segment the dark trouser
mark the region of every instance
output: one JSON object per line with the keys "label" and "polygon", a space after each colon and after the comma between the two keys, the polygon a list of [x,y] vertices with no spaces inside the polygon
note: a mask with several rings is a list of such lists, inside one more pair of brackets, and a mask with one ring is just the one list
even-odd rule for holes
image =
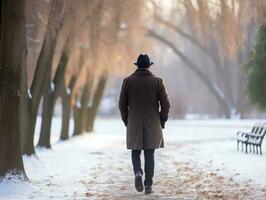
{"label": "dark trouser", "polygon": [[[144,165],[145,176],[144,185],[147,186],[151,186],[153,183],[154,169],[154,149],[150,149],[152,150],[144,150],[145,166]],[[131,153],[133,168],[135,176],[137,172],[140,172],[143,176],[143,171],[141,167],[141,161],[140,157],[141,153],[141,150],[132,150],[132,155]]]}

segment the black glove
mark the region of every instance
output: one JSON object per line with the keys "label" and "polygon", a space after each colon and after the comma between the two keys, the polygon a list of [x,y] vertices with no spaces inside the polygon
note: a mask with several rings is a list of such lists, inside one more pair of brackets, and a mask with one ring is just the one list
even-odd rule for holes
{"label": "black glove", "polygon": [[165,127],[165,122],[161,122],[161,126],[163,130]]}
{"label": "black glove", "polygon": [[124,121],[124,125],[127,127],[128,122],[126,121]]}

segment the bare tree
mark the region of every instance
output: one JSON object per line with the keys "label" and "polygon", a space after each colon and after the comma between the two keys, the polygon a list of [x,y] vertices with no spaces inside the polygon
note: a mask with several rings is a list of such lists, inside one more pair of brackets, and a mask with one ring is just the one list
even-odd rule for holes
{"label": "bare tree", "polygon": [[81,72],[81,69],[83,65],[83,60],[84,59],[80,58],[81,60],[79,64],[79,68],[77,73],[73,73],[68,84],[68,86],[64,80],[63,85],[63,86],[61,89],[61,93],[60,93],[62,101],[62,124],[61,129],[60,140],[65,140],[69,139],[69,125],[71,113],[71,102],[73,94],[73,91],[77,83],[79,76]]}
{"label": "bare tree", "polygon": [[[207,58],[194,64],[194,67],[188,66],[188,62],[184,63],[199,77],[216,99],[226,117],[232,117],[242,113],[246,103],[244,95],[243,85],[244,79],[240,72],[240,67],[245,61],[245,57],[251,48],[250,41],[254,34],[251,27],[254,23],[254,14],[252,14],[254,7],[251,1],[231,1],[234,2],[230,5],[229,1],[217,0],[213,6],[209,1],[201,0],[196,1],[198,8],[195,7],[191,0],[181,1],[184,11],[184,15],[186,18],[187,25],[182,24],[182,27],[178,24],[164,18],[160,15],[156,4],[154,3],[155,7],[154,18],[156,23],[167,29],[173,30],[177,35],[191,43],[200,54]],[[191,57],[184,52],[180,51],[177,45],[164,34],[150,30],[149,35],[170,47],[184,62],[184,55],[188,60],[192,63]],[[216,13],[210,8],[219,7],[220,12]],[[211,74],[207,69],[212,69],[215,74]],[[173,10],[175,16],[182,17],[178,14]],[[239,5],[237,12],[235,6],[235,4]],[[183,56],[179,56],[181,52]],[[206,63],[209,67],[206,68]]]}
{"label": "bare tree", "polygon": [[90,132],[93,131],[94,125],[95,120],[98,109],[103,95],[106,84],[107,83],[108,75],[107,71],[104,71],[99,78],[94,94],[92,99],[92,103],[90,107],[89,105],[87,108],[87,113],[85,127],[86,132]]}
{"label": "bare tree", "polygon": [[35,154],[34,145],[34,135],[38,110],[41,99],[44,89],[47,84],[47,78],[50,72],[50,67],[52,63],[55,47],[62,19],[63,10],[64,6],[64,0],[61,1],[53,0],[50,3],[50,10],[49,17],[42,47],[37,62],[33,80],[31,87],[28,90],[27,79],[27,72],[26,65],[23,69],[22,86],[22,98],[21,118],[22,122],[20,123],[24,126],[21,127],[22,149],[23,154],[31,155]]}
{"label": "bare tree", "polygon": [[[58,65],[56,68],[56,72],[52,81],[52,66],[50,66],[50,74],[48,75],[48,79],[44,94],[43,101],[42,123],[41,128],[40,136],[38,146],[49,148],[51,147],[50,140],[52,119],[54,111],[55,104],[57,99],[60,95],[65,79],[65,75],[69,59],[75,42],[76,35],[77,29],[76,31],[77,26],[74,25],[68,32],[63,46],[61,55],[59,59]],[[78,22],[75,20],[77,13],[77,7],[74,3],[74,5],[69,5],[68,9],[70,13],[71,20],[65,20],[66,24],[65,25]],[[64,34],[67,30],[63,29],[62,31]],[[67,28],[71,28],[68,25]],[[67,17],[64,15],[65,19]]]}
{"label": "bare tree", "polygon": [[90,66],[92,67],[89,69],[87,69],[86,78],[83,89],[82,88],[82,93],[78,100],[74,110],[75,122],[75,126],[73,135],[78,135],[84,133],[86,129],[88,105],[90,100],[91,100],[93,89],[93,85],[96,79],[95,76],[95,72],[98,65],[97,63],[100,55],[99,54],[99,49],[100,37],[102,25],[104,6],[104,2],[105,1],[101,0],[92,5],[94,9],[93,8],[92,15],[92,20],[89,25],[90,29],[89,36],[89,40],[91,44],[90,47],[90,57],[92,60]]}

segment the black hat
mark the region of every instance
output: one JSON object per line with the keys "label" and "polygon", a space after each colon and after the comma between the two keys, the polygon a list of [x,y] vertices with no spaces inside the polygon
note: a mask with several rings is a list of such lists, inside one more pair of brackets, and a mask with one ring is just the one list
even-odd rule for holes
{"label": "black hat", "polygon": [[150,63],[150,59],[148,55],[146,54],[140,54],[138,58],[136,63],[133,63],[136,65],[141,68],[145,68],[150,66],[155,63],[151,62]]}

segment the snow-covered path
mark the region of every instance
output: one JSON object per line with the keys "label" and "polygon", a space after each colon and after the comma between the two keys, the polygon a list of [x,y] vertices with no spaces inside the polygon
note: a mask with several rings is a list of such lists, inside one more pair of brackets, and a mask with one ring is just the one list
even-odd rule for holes
{"label": "snow-covered path", "polygon": [[[223,120],[215,121],[170,121],[164,131],[166,148],[157,150],[154,184],[155,194],[149,195],[135,192],[133,175],[129,151],[125,149],[125,131],[120,120],[107,120],[97,119],[95,133],[73,138],[66,142],[56,142],[59,135],[53,134],[53,150],[37,149],[38,159],[30,157],[24,157],[25,167],[31,183],[14,183],[7,180],[0,184],[0,199],[21,199],[83,199],[164,199],[251,199],[262,200],[266,199],[266,155],[262,156],[242,153],[235,150],[235,141],[231,140],[237,130],[247,130],[255,121],[227,121]],[[53,131],[59,133],[59,121],[55,121]],[[264,141],[264,154],[266,149]]]}
{"label": "snow-covered path", "polygon": [[198,199],[227,199],[231,200],[244,199],[250,199],[263,200],[266,196],[266,192],[263,187],[253,188],[256,186],[249,181],[235,181],[232,177],[221,175],[219,167],[215,170],[203,168],[197,165],[197,163],[185,160],[177,160],[174,155],[181,147],[178,145],[172,145],[165,150],[158,150],[156,153],[156,166],[154,184],[155,193],[147,196],[142,193],[136,192],[134,186],[134,178],[132,175],[132,167],[129,159],[130,155],[126,152],[121,151],[121,149],[112,147],[108,152],[102,154],[102,164],[92,169],[91,172],[90,179],[85,182],[87,188],[86,196],[90,199],[113,199],[126,200],[130,199],[134,200],[143,199],[185,199],[189,200]]}

